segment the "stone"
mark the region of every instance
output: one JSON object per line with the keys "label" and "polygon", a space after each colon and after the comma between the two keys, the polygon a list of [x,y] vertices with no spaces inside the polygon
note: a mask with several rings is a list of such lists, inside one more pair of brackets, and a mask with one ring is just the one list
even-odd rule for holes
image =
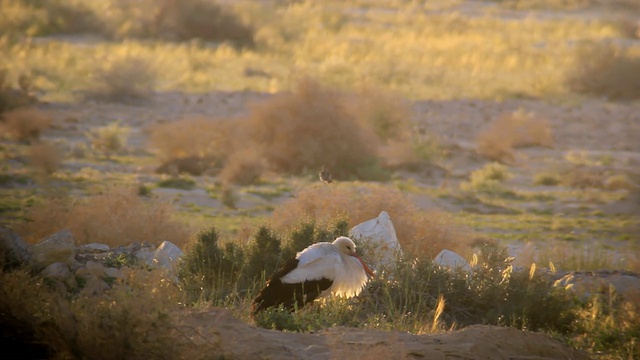
{"label": "stone", "polygon": [[99,243],[91,243],[89,244],[85,244],[80,246],[80,250],[85,251],[102,252],[106,252],[110,250],[110,248],[108,245]]}
{"label": "stone", "polygon": [[168,241],[164,241],[156,250],[153,257],[153,264],[156,266],[165,268],[173,272],[176,262],[185,254],[182,250],[174,244]]}
{"label": "stone", "polygon": [[49,279],[55,280],[65,285],[69,288],[74,288],[78,286],[76,279],[74,275],[69,268],[69,264],[58,262],[51,264],[44,269],[41,273],[42,276]]}
{"label": "stone", "polygon": [[88,277],[83,285],[81,292],[80,290],[80,295],[98,295],[110,288],[106,282],[100,278],[94,277]]}
{"label": "stone", "polygon": [[2,264],[4,268],[8,269],[27,265],[30,261],[31,257],[28,251],[28,246],[19,235],[9,228],[4,227],[0,227],[0,256],[3,256],[3,262]]}
{"label": "stone", "polygon": [[472,269],[468,262],[460,255],[452,251],[445,249],[443,249],[435,258],[433,262],[438,265],[442,267],[446,267],[453,270],[462,270],[466,272],[472,272]]}
{"label": "stone", "polygon": [[36,244],[29,247],[28,250],[31,255],[33,265],[37,267],[44,268],[56,262],[60,262],[72,265],[75,263],[75,241],[72,233],[68,229],[64,229],[45,238]]}
{"label": "stone", "polygon": [[374,267],[389,267],[394,268],[397,258],[403,254],[392,222],[389,215],[386,211],[382,211],[377,218],[366,221],[355,226],[349,232],[349,237],[357,243],[361,243],[367,250],[367,262]]}
{"label": "stone", "polygon": [[106,268],[101,264],[96,262],[90,261],[86,261],[88,262],[76,270],[75,274],[80,277],[87,278],[93,277],[100,278],[104,277],[106,272]]}

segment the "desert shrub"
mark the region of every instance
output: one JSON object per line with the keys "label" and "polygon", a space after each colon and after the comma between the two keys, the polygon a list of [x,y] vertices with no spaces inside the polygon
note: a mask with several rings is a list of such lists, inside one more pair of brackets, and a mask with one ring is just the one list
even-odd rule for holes
{"label": "desert shrub", "polygon": [[555,144],[551,128],[547,119],[537,117],[535,114],[520,109],[510,114],[506,114],[502,115],[496,119],[484,130],[479,133],[476,140],[477,144],[477,152],[481,155],[487,158],[505,163],[515,163],[514,148],[532,146],[540,146],[551,147]]}
{"label": "desert shrub", "polygon": [[135,188],[121,187],[109,187],[101,194],[78,200],[63,198],[51,198],[31,208],[26,214],[27,222],[18,224],[16,230],[26,241],[33,243],[63,228],[67,228],[73,233],[77,243],[82,244],[95,242],[107,244],[112,247],[122,245],[127,245],[133,242],[146,242],[158,245],[163,241],[168,240],[179,246],[187,241],[189,232],[186,226],[172,219],[173,210],[169,204],[142,198],[137,195]]}
{"label": "desert shrub", "polygon": [[82,2],[76,1],[71,2],[67,0],[31,1],[19,0],[6,0],[2,3],[3,13],[0,17],[0,29],[4,33],[19,35],[38,36],[60,33],[71,33],[102,32],[102,24],[94,12]]}
{"label": "desert shrub", "polygon": [[50,117],[45,113],[39,110],[33,109],[18,109],[7,112],[2,115],[4,121],[2,124],[2,132],[12,137],[17,140],[29,142],[30,141],[39,139],[42,131],[50,127],[51,123]]}
{"label": "desert shrub", "polygon": [[184,257],[180,259],[178,275],[187,294],[190,303],[205,300],[214,300],[218,301],[225,298],[239,278],[242,273],[244,262],[244,250],[232,243],[227,243],[225,248],[220,245],[218,234],[215,228],[211,227],[200,231],[193,242],[189,245]]}
{"label": "desert shrub", "polygon": [[108,156],[119,152],[126,148],[129,134],[131,130],[128,126],[124,126],[120,124],[120,121],[115,121],[110,124],[102,127],[96,128],[86,132],[86,136],[90,139],[91,146],[93,150],[104,154]]}
{"label": "desert shrub", "polygon": [[377,184],[353,184],[342,183],[329,186],[322,184],[309,186],[301,190],[294,197],[275,209],[271,219],[275,229],[288,229],[304,219],[313,219],[321,226],[325,226],[336,218],[348,219],[348,226],[352,227],[361,222],[377,217],[381,211],[388,211],[402,248],[406,251],[427,256],[434,256],[445,247],[460,253],[467,252],[468,233],[462,228],[454,223],[449,215],[441,212],[419,210],[413,202],[396,189]]}
{"label": "desert shrub", "polygon": [[158,187],[179,189],[186,190],[191,190],[195,188],[196,184],[195,180],[189,177],[182,176],[180,177],[172,177],[160,180],[157,184]]}
{"label": "desert shrub", "polygon": [[34,96],[30,94],[31,88],[30,77],[23,74],[18,79],[19,89],[15,89],[10,82],[8,69],[0,68],[0,119],[4,112],[31,105],[37,102],[37,100]]}
{"label": "desert shrub", "polygon": [[17,340],[13,345],[23,345],[24,355],[37,357],[114,359],[129,358],[177,358],[174,315],[179,300],[176,286],[155,272],[141,271],[131,271],[111,289],[99,296],[65,294],[54,290],[44,279],[21,270],[1,274],[0,295],[0,305],[3,315],[0,319],[3,323],[2,330],[10,333],[12,338]]}
{"label": "desert shrub", "polygon": [[638,340],[640,336],[640,298],[624,299],[611,290],[609,293],[595,295],[579,309],[575,323],[575,328],[570,339],[572,345],[600,355],[604,358],[635,359],[639,353]]}
{"label": "desert shrub", "polygon": [[635,99],[640,98],[640,56],[610,43],[584,43],[577,47],[575,58],[576,65],[572,67],[566,76],[566,82],[570,89],[577,92],[598,96],[604,96],[614,99]]}
{"label": "desert shrub", "polygon": [[240,185],[249,185],[255,183],[261,176],[265,169],[265,164],[259,153],[258,153],[252,149],[247,149],[245,150],[239,150],[230,155],[225,165],[219,175],[220,180],[226,183],[230,183]]}
{"label": "desert shrub", "polygon": [[601,170],[584,166],[575,166],[563,172],[562,179],[562,184],[566,186],[580,188],[603,188],[604,177]]}
{"label": "desert shrub", "polygon": [[474,171],[470,174],[469,181],[460,182],[460,189],[467,192],[476,192],[497,195],[505,195],[510,193],[503,184],[503,181],[511,177],[506,166],[498,163],[490,163],[481,168]]}
{"label": "desert shrub", "polygon": [[53,144],[45,142],[39,142],[34,144],[30,145],[28,155],[29,164],[34,168],[36,172],[42,175],[49,175],[55,172],[58,168],[62,160],[62,155],[60,150]]}
{"label": "desert shrub", "polygon": [[603,183],[603,187],[608,190],[632,190],[640,188],[640,184],[635,184],[627,175],[623,174],[616,174],[618,175],[613,175],[606,178]]}
{"label": "desert shrub", "polygon": [[135,56],[125,55],[127,56],[120,56],[109,59],[103,64],[97,68],[92,76],[93,83],[93,88],[87,90],[87,98],[117,102],[130,102],[148,99],[152,96],[156,83],[157,73],[153,65],[145,59],[133,57]]}
{"label": "desert shrub", "polygon": [[[150,128],[149,144],[163,163],[159,170],[166,168],[163,172],[172,172],[170,168],[175,168],[174,172],[186,172],[197,176],[216,166],[232,153],[233,135],[233,126],[237,125],[235,120],[225,119],[210,119],[199,117],[182,119],[177,121],[155,125]],[[178,166],[187,159],[189,163],[195,162],[196,166]]]}
{"label": "desert shrub", "polygon": [[344,179],[355,175],[360,167],[369,165],[377,156],[378,139],[372,129],[364,126],[346,110],[340,94],[322,87],[318,84],[308,79],[299,83],[294,93],[277,96],[254,106],[245,126],[247,139],[262,154],[269,167],[276,171],[291,174],[298,174],[311,169],[316,171],[324,165],[331,169],[335,179]]}
{"label": "desert shrub", "polygon": [[552,173],[539,173],[534,176],[533,180],[533,184],[536,185],[554,186],[559,184],[561,183],[561,179],[559,175],[560,174]]}
{"label": "desert shrub", "polygon": [[267,278],[276,271],[283,260],[281,252],[281,245],[282,241],[280,236],[273,231],[270,227],[263,225],[258,228],[247,245],[246,254],[246,259],[245,275],[248,279],[257,280]]}
{"label": "desert shrub", "polygon": [[377,89],[369,88],[364,88],[350,99],[345,101],[348,110],[364,127],[371,128],[381,142],[378,153],[386,165],[395,166],[413,165],[419,160],[412,147],[411,124],[411,110],[408,104],[401,98]]}
{"label": "desert shrub", "polygon": [[117,38],[154,38],[178,41],[197,39],[208,41],[228,42],[238,47],[254,47],[254,29],[249,25],[242,22],[229,6],[222,5],[210,0],[188,0],[184,1],[174,0],[144,0],[135,2],[125,1],[113,1],[110,10],[104,17],[105,30],[109,36]]}

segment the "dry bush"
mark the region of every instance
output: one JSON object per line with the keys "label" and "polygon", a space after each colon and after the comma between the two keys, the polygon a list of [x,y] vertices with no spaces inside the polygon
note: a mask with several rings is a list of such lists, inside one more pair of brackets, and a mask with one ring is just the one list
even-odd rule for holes
{"label": "dry bush", "polygon": [[55,145],[45,142],[38,142],[30,146],[28,155],[29,163],[36,171],[38,173],[42,175],[48,175],[54,173],[58,168],[62,160],[62,153]]}
{"label": "dry bush", "polygon": [[133,242],[146,242],[157,245],[166,240],[179,246],[188,240],[189,231],[186,226],[172,219],[173,209],[169,204],[153,201],[147,201],[137,195],[137,189],[124,187],[110,187],[102,194],[74,201],[70,199],[58,198],[50,199],[30,209],[26,216],[29,222],[16,225],[16,231],[30,243],[34,243],[51,234],[66,227],[73,233],[78,244],[83,244],[96,242],[106,244],[112,247],[129,244]]}
{"label": "dry bush", "polygon": [[309,79],[301,81],[294,93],[277,96],[255,106],[245,125],[248,140],[264,157],[270,168],[281,173],[297,174],[310,170],[318,171],[325,164],[338,180],[357,175],[359,168],[369,166],[376,161],[379,140],[372,129],[364,126],[345,109],[342,94],[324,88]]}
{"label": "dry bush", "polygon": [[389,213],[401,245],[406,252],[419,256],[424,255],[432,258],[440,251],[445,248],[464,254],[468,253],[468,234],[454,223],[448,214],[436,211],[422,211],[409,199],[402,194],[399,190],[376,184],[356,184],[338,183],[331,186],[320,184],[310,186],[297,193],[295,197],[274,210],[272,222],[276,229],[290,228],[302,220],[309,218],[316,220],[320,225],[327,224],[334,219],[343,217],[349,219],[349,226],[354,226],[364,221],[377,217],[383,210]]}
{"label": "dry bush", "polygon": [[220,180],[226,183],[231,183],[239,185],[249,185],[255,183],[261,176],[265,169],[265,165],[263,160],[259,153],[252,149],[247,149],[233,153],[228,159],[226,164],[223,168],[219,175]]}
{"label": "dry bush", "polygon": [[511,164],[515,162],[515,157],[513,151],[514,148],[531,146],[537,146],[554,147],[554,140],[551,128],[548,119],[540,118],[531,113],[520,109],[510,114],[503,114],[492,122],[488,128],[478,134],[477,139],[477,152],[481,155],[489,159]]}
{"label": "dry bush", "polygon": [[576,64],[566,76],[566,83],[573,91],[598,96],[604,96],[614,99],[640,99],[640,56],[634,55],[629,51],[619,48],[612,44],[588,43],[578,47],[576,53]]}
{"label": "dry bush", "polygon": [[165,40],[182,40],[201,39],[207,41],[227,41],[238,47],[254,47],[254,29],[249,25],[243,23],[230,7],[219,4],[211,0],[139,0],[135,1],[123,0],[114,0],[109,13],[105,15],[105,22],[108,26],[108,35],[117,38],[157,38]]}
{"label": "dry bush", "polygon": [[154,67],[147,61],[143,59],[129,56],[115,58],[103,64],[93,75],[94,87],[87,92],[87,96],[94,99],[118,102],[127,102],[148,99],[153,93],[156,83],[157,73]]}
{"label": "dry bush", "polygon": [[30,94],[31,86],[31,77],[22,74],[19,78],[19,89],[14,89],[9,80],[9,71],[3,68],[0,68],[0,115],[7,111],[8,111],[26,106],[31,105],[37,102],[36,98]]}
{"label": "dry bush", "polygon": [[176,284],[168,280],[163,272],[145,270],[125,271],[125,276],[110,289],[99,296],[61,293],[50,286],[52,280],[45,280],[40,277],[31,275],[26,271],[0,272],[0,308],[3,339],[13,338],[12,345],[28,358],[40,358],[145,359],[152,358],[177,359],[183,346],[189,346],[176,329],[178,304],[181,295]]}
{"label": "dry bush", "polygon": [[30,141],[39,139],[41,132],[51,126],[51,118],[45,113],[39,110],[33,109],[16,109],[3,114],[4,123],[2,125],[2,131],[17,140],[24,141]]}
{"label": "dry bush", "polygon": [[604,176],[601,170],[582,166],[576,166],[564,172],[562,176],[562,185],[579,188],[604,188]]}
{"label": "dry bush", "polygon": [[555,186],[561,183],[561,178],[559,174],[547,172],[543,172],[545,173],[539,173],[534,176],[533,180],[533,184],[536,185],[551,186]]}
{"label": "dry bush", "polygon": [[627,175],[623,174],[616,174],[618,175],[613,175],[606,178],[603,183],[603,187],[608,190],[632,190],[639,189],[640,187],[639,185],[634,183]]}
{"label": "dry bush", "polygon": [[226,119],[212,119],[200,117],[196,118],[188,118],[173,122],[155,125],[150,129],[149,142],[150,147],[156,152],[163,164],[158,170],[171,173],[173,167],[177,173],[186,172],[195,175],[199,175],[208,168],[216,165],[227,157],[232,151],[232,145],[235,137],[233,127],[238,125],[236,120]]}
{"label": "dry bush", "polygon": [[378,151],[379,155],[387,166],[397,166],[412,165],[418,162],[418,158],[414,151],[412,144],[411,108],[402,98],[376,89],[364,88],[352,99],[346,101],[348,110],[365,127],[371,128],[382,142]]}
{"label": "dry bush", "polygon": [[131,130],[129,127],[120,125],[120,121],[116,121],[104,127],[93,129],[86,133],[87,137],[89,138],[93,149],[108,156],[120,152],[127,146],[128,136]]}

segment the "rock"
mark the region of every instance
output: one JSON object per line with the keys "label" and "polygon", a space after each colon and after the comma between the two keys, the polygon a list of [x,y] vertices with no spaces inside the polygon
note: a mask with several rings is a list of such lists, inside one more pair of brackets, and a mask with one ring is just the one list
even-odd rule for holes
{"label": "rock", "polygon": [[624,298],[632,299],[636,296],[640,295],[640,274],[627,271],[574,271],[566,274],[554,282],[554,286],[561,287],[574,291],[581,300],[586,301],[596,294],[608,294],[610,286],[618,294]]}
{"label": "rock", "polygon": [[398,256],[402,256],[402,251],[392,222],[389,215],[386,211],[382,211],[377,218],[366,221],[355,226],[349,232],[349,236],[355,241],[364,245],[367,249],[367,261],[374,267],[394,267]]}
{"label": "rock", "polygon": [[3,256],[2,267],[8,269],[27,265],[30,261],[31,256],[28,251],[28,246],[17,233],[10,229],[5,227],[0,227],[0,256]]}
{"label": "rock", "polygon": [[61,262],[71,265],[75,263],[75,247],[73,234],[67,229],[65,229],[47,237],[36,244],[28,248],[29,252],[31,254],[33,266],[44,268],[56,262]]}
{"label": "rock", "polygon": [[81,245],[80,248],[81,251],[104,252],[110,251],[110,247],[108,245],[99,243],[91,243],[89,244]]}
{"label": "rock", "polygon": [[92,277],[101,278],[105,277],[106,273],[106,268],[102,264],[92,261],[88,261],[85,265],[79,268],[75,271],[76,276],[84,278],[88,278]]}
{"label": "rock", "polygon": [[156,252],[149,248],[144,247],[138,250],[133,253],[136,258],[145,263],[148,265],[153,266],[154,262],[155,253]]}
{"label": "rock", "polygon": [[100,278],[94,277],[88,277],[82,287],[82,290],[80,291],[80,295],[98,295],[110,288],[106,282]]}
{"label": "rock", "polygon": [[443,267],[447,267],[453,270],[459,269],[468,272],[472,271],[471,267],[467,261],[463,257],[456,253],[447,249],[443,249],[434,259],[434,263],[439,265]]}
{"label": "rock", "polygon": [[156,250],[153,257],[153,264],[156,266],[162,267],[172,271],[175,269],[175,265],[178,259],[184,255],[183,251],[178,247],[174,244],[168,241],[164,241]]}
{"label": "rock", "polygon": [[70,270],[68,265],[60,262],[56,262],[51,264],[44,269],[41,273],[44,277],[51,279],[62,281],[65,281],[74,275]]}

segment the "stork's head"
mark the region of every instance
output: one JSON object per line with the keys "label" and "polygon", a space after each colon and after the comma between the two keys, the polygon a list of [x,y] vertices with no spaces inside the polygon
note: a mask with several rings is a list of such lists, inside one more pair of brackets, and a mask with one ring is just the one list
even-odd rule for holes
{"label": "stork's head", "polygon": [[374,277],[374,273],[361,258],[357,255],[356,250],[356,246],[354,242],[349,238],[342,236],[336,239],[332,244],[342,253],[354,257],[359,260],[363,267],[365,272],[372,277]]}

